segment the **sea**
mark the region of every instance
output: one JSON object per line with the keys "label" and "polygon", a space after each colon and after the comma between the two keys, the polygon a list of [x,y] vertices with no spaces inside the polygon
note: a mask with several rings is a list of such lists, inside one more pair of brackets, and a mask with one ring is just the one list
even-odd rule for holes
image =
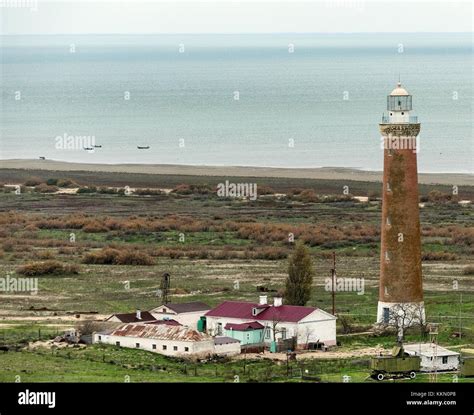
{"label": "sea", "polygon": [[37,159],[41,157],[54,160],[106,164],[125,163],[285,167],[289,168],[342,167],[370,170],[382,170],[382,151],[378,125],[386,108],[387,96],[399,81],[413,96],[413,114],[418,116],[421,127],[418,161],[420,172],[447,172],[472,173],[474,149],[473,132],[473,38],[471,33],[287,34],[68,35],[0,36],[1,99],[0,159]]}

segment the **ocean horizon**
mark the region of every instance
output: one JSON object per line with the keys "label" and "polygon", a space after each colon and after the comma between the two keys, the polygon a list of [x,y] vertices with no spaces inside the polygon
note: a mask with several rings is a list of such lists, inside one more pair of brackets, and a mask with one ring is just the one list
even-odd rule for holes
{"label": "ocean horizon", "polygon": [[413,96],[414,113],[421,123],[419,169],[420,173],[472,173],[473,150],[472,129],[472,33],[424,33],[278,34],[69,35],[1,36],[1,159],[48,159],[68,162],[104,164],[160,164],[302,168],[341,167],[381,172],[383,159],[378,126],[386,105],[386,98],[399,79]]}

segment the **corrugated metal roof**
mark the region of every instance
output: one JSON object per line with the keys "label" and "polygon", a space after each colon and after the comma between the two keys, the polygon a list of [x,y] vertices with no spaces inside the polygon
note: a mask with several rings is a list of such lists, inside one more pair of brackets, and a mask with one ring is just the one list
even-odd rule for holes
{"label": "corrugated metal roof", "polygon": [[183,326],[176,326],[148,324],[125,324],[117,328],[110,333],[110,335],[117,336],[132,337],[147,338],[161,340],[191,341],[190,342],[211,340],[212,338],[206,334]]}
{"label": "corrugated metal roof", "polygon": [[270,306],[261,312],[256,316],[252,316],[252,309],[257,307],[261,304],[244,302],[226,301],[205,314],[207,316],[222,317],[246,319],[250,320],[292,322],[298,322],[316,310],[318,308],[302,306],[285,305],[274,307],[276,306]]}

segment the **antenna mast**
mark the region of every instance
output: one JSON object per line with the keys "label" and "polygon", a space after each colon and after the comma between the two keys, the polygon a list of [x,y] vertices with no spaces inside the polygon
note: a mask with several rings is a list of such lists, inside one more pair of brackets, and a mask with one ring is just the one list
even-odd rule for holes
{"label": "antenna mast", "polygon": [[170,279],[170,274],[166,272],[164,273],[163,273],[160,285],[160,289],[161,293],[162,301],[163,304],[168,304],[169,300]]}

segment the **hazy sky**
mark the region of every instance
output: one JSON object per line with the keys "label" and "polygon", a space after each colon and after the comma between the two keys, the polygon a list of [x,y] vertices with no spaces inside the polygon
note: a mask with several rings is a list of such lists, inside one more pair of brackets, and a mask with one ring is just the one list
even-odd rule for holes
{"label": "hazy sky", "polygon": [[[340,0],[291,1],[223,0],[215,1],[185,0],[164,1],[160,0],[132,1],[107,0],[103,1],[86,1],[0,0],[1,34],[108,33],[250,33],[275,32],[472,32],[473,10],[472,1],[440,0],[411,1],[407,0],[390,1]],[[14,7],[16,1],[27,7]]]}

